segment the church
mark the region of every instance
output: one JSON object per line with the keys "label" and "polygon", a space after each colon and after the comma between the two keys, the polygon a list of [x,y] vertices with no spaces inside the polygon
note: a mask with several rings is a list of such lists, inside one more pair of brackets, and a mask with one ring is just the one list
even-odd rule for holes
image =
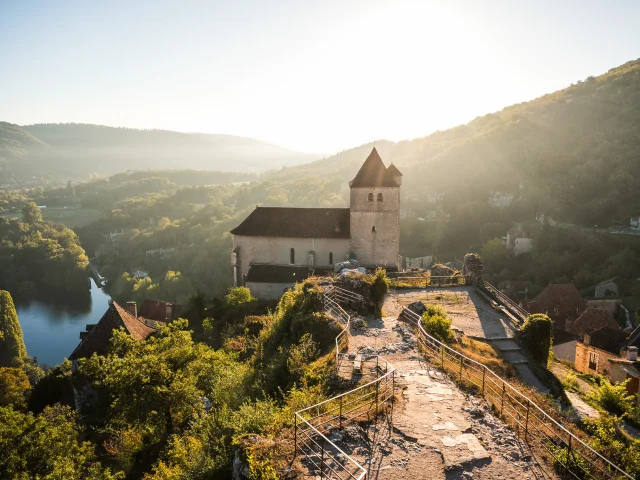
{"label": "church", "polygon": [[241,224],[231,231],[233,238],[232,264],[235,286],[247,286],[255,297],[264,299],[280,297],[285,290],[312,274],[332,270],[335,263],[355,258],[363,267],[372,268],[380,266],[392,270],[401,269],[401,258],[399,254],[400,228],[400,190],[402,173],[392,163],[387,169],[374,146],[372,151],[350,184],[350,208],[313,208],[257,207]]}

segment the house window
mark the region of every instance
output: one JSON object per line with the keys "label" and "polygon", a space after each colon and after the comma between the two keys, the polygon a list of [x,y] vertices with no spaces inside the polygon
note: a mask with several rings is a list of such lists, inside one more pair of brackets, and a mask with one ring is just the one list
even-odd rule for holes
{"label": "house window", "polygon": [[374,226],[373,225],[371,230],[373,234],[374,233],[376,232],[376,227]]}
{"label": "house window", "polygon": [[368,196],[368,200],[369,202],[373,202],[374,201],[374,197],[373,193],[369,193]]}
{"label": "house window", "polygon": [[377,196],[377,201],[382,203],[383,199],[382,193],[378,193]]}
{"label": "house window", "polygon": [[292,248],[290,250],[290,264],[295,264],[295,250],[296,249]]}
{"label": "house window", "polygon": [[333,253],[331,252],[329,252],[329,264],[332,265],[333,265]]}
{"label": "house window", "polygon": [[598,354],[594,352],[589,352],[589,363],[588,368],[592,370],[597,371],[597,367],[599,358],[599,354]]}

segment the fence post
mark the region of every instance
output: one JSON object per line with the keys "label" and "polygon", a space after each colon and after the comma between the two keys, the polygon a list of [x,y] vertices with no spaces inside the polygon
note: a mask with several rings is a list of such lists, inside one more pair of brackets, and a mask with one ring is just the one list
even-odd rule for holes
{"label": "fence post", "polygon": [[503,386],[501,398],[501,409],[500,413],[502,416],[503,412],[504,404],[505,388],[506,390],[504,381],[503,380]]}
{"label": "fence post", "polygon": [[461,355],[460,358],[460,369],[459,373],[460,381],[462,381],[462,377],[463,367],[464,359]]}
{"label": "fence post", "polygon": [[378,401],[379,385],[379,381],[376,381],[375,388],[375,393],[376,407],[374,415],[377,416],[378,412],[378,405],[379,407]]}
{"label": "fence post", "polygon": [[343,403],[343,395],[341,395],[340,398],[340,409],[339,424],[339,428],[342,429],[342,421]]}
{"label": "fence post", "polygon": [[294,459],[297,455],[297,414],[294,413]]}
{"label": "fence post", "polygon": [[482,384],[482,393],[484,396],[485,390],[485,380],[486,370],[486,366],[483,365],[483,369]]}
{"label": "fence post", "polygon": [[528,430],[528,421],[530,409],[530,402],[531,401],[527,400],[527,410],[525,424],[525,443],[527,442]]}
{"label": "fence post", "polygon": [[440,348],[441,348],[442,358],[442,366],[443,372],[445,369],[444,358],[445,354],[445,350],[444,345],[441,345]]}
{"label": "fence post", "polygon": [[321,445],[321,458],[320,473],[320,477],[323,478],[324,476],[324,438],[322,438]]}

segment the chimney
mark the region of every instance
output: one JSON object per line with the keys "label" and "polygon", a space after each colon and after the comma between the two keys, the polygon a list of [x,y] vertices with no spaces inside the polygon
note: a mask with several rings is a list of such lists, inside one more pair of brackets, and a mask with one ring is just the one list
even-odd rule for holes
{"label": "chimney", "polygon": [[137,318],[137,303],[134,301],[131,301],[127,302],[127,309],[131,315],[132,315]]}
{"label": "chimney", "polygon": [[166,320],[171,320],[172,315],[173,311],[173,306],[172,304],[167,302],[166,304],[165,302],[166,314]]}
{"label": "chimney", "polygon": [[590,345],[591,341],[591,334],[589,333],[585,333],[584,336],[584,342],[586,345]]}
{"label": "chimney", "polygon": [[627,349],[627,360],[632,361],[637,361],[638,357],[638,347],[633,346],[629,346]]}

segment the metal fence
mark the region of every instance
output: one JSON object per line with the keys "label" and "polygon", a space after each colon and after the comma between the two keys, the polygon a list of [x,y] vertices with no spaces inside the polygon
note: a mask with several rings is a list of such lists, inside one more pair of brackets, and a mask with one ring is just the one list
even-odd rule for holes
{"label": "metal fence", "polygon": [[[361,480],[366,478],[367,470],[344,452],[329,438],[332,431],[340,430],[351,421],[371,420],[392,406],[395,384],[395,370],[391,364],[377,355],[370,355],[358,359],[362,376],[370,375],[374,378],[370,382],[320,403],[295,412],[294,417],[294,439],[296,456],[299,452],[305,456],[302,460],[314,475],[319,475],[320,478]],[[338,369],[347,357],[350,317],[339,303],[347,305],[364,304],[364,297],[336,287],[328,287],[323,294],[324,310],[338,321],[343,326],[343,330],[336,338],[336,365]]]}
{"label": "metal fence", "polygon": [[601,455],[549,415],[540,407],[484,365],[463,355],[427,334],[421,324],[421,317],[405,307],[399,318],[416,326],[418,344],[423,352],[453,377],[461,381],[475,386],[502,417],[516,430],[519,437],[530,446],[546,452],[552,457],[556,469],[570,478],[585,479],[632,479],[633,477]]}
{"label": "metal fence", "polygon": [[404,276],[396,277],[391,279],[392,285],[396,288],[425,288],[429,287],[433,288],[442,287],[448,287],[463,286],[471,284],[468,277],[460,275],[454,276]]}
{"label": "metal fence", "polygon": [[480,280],[477,286],[484,291],[498,303],[508,310],[517,318],[523,322],[526,320],[530,313],[521,307],[512,300],[497,288],[484,280]]}

